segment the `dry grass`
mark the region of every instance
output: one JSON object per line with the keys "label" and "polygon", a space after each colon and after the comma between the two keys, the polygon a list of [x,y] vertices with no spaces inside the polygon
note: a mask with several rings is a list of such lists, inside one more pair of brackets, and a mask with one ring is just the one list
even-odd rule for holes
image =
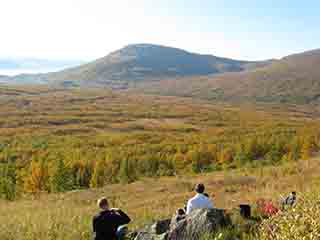
{"label": "dry grass", "polygon": [[285,194],[293,189],[300,193],[319,183],[320,179],[318,174],[320,167],[318,158],[303,162],[293,163],[279,167],[267,167],[259,169],[242,169],[226,172],[219,172],[196,176],[171,177],[155,179],[145,179],[129,185],[110,185],[101,189],[71,192],[59,195],[48,195],[44,194],[33,199],[26,199],[15,202],[0,202],[0,240],[60,239],[79,240],[91,239],[91,219],[97,210],[95,203],[96,199],[102,196],[107,196],[113,206],[120,207],[127,211],[133,220],[130,228],[135,228],[152,221],[171,216],[178,207],[182,207],[193,194],[191,189],[196,182],[203,182],[207,187],[207,192],[211,194],[216,207],[229,209],[236,208],[239,203],[255,203],[260,197],[278,200],[281,194]]}

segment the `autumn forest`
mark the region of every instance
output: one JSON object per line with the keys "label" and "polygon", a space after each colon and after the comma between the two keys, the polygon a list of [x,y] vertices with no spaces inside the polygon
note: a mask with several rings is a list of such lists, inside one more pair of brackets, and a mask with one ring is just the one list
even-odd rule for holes
{"label": "autumn forest", "polygon": [[26,196],[46,192],[62,192],[78,189],[96,188],[115,183],[130,183],[144,177],[152,177],[184,175],[246,167],[260,167],[266,165],[276,165],[300,159],[308,159],[320,149],[320,136],[319,123],[314,120],[319,114],[316,107],[308,106],[260,104],[261,105],[215,103],[186,98],[116,93],[106,90],[76,90],[50,89],[39,87],[13,88],[1,87],[0,110],[0,198],[14,200]]}

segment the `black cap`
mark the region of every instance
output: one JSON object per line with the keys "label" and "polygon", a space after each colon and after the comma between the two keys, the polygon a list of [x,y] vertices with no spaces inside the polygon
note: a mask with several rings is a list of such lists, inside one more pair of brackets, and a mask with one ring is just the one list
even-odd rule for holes
{"label": "black cap", "polygon": [[201,184],[197,184],[195,188],[195,190],[196,192],[201,194],[204,193],[205,189],[205,188],[204,184],[200,183]]}

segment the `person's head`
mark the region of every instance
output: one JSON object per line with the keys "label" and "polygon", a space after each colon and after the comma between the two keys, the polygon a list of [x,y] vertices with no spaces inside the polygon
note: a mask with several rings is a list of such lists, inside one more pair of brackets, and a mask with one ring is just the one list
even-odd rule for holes
{"label": "person's head", "polygon": [[200,183],[201,184],[197,184],[195,188],[195,191],[200,194],[203,194],[205,190],[205,188],[204,184]]}
{"label": "person's head", "polygon": [[296,196],[296,192],[294,191],[290,193],[294,196]]}
{"label": "person's head", "polygon": [[185,213],[184,209],[181,208],[177,210],[177,215],[185,215]]}
{"label": "person's head", "polygon": [[100,198],[97,202],[98,207],[103,210],[108,210],[109,208],[109,204],[107,198],[103,197],[104,198]]}

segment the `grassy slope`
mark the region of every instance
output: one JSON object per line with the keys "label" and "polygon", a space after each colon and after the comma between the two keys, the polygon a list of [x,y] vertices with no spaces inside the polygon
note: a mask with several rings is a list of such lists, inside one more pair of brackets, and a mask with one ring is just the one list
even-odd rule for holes
{"label": "grassy slope", "polygon": [[216,207],[230,209],[234,208],[240,203],[248,203],[253,204],[258,198],[270,198],[278,201],[281,194],[285,194],[295,188],[299,193],[310,189],[320,181],[318,174],[320,170],[319,159],[311,159],[313,160],[289,164],[279,167],[267,167],[259,169],[244,169],[226,172],[220,172],[196,176],[184,176],[156,179],[145,179],[129,185],[111,185],[101,189],[84,191],[79,191],[58,195],[44,195],[32,200],[21,200],[17,202],[0,202],[0,238],[4,240],[15,239],[71,239],[90,239],[91,223],[91,217],[97,211],[95,203],[96,199],[102,196],[106,196],[110,199],[113,206],[121,207],[129,213],[133,220],[131,227],[136,227],[156,219],[168,217],[179,207],[183,206],[188,198],[192,196],[192,186],[199,181],[205,183],[208,191],[214,200]]}
{"label": "grassy slope", "polygon": [[315,50],[308,52],[289,56],[278,61],[273,62],[271,65],[249,71],[238,73],[227,73],[214,76],[205,77],[183,78],[167,80],[140,85],[142,91],[169,95],[190,96],[194,96],[207,99],[254,101],[275,102],[304,103],[311,103],[318,102],[319,98],[320,80],[320,71],[318,67],[320,63],[320,50]]}

